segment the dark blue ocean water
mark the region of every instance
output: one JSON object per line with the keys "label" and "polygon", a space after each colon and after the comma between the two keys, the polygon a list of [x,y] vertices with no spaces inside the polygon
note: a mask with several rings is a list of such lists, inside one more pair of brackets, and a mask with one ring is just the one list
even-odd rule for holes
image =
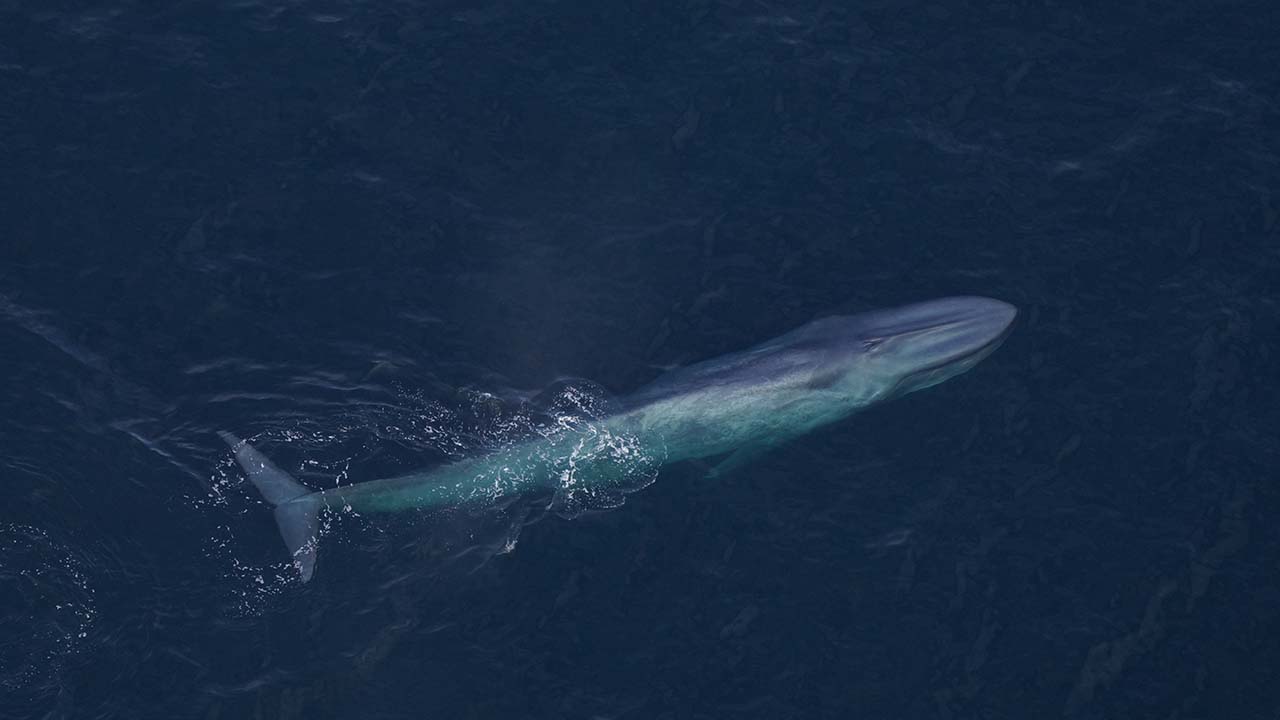
{"label": "dark blue ocean water", "polygon": [[[1264,2],[1121,3],[1113,7],[1030,2],[381,2],[0,3],[0,718],[1280,718],[1280,354],[1276,346],[1280,290],[1280,6]],[[810,434],[718,479],[695,463],[672,466],[619,509],[529,521],[512,553],[492,555],[490,530],[443,518],[339,519],[328,529],[315,581],[293,580],[268,509],[234,469],[216,430],[240,433],[315,487],[390,476],[499,441],[525,401],[566,378],[589,378],[601,403],[644,384],[664,369],[743,348],[821,316],[952,294],[983,294],[1018,304],[1022,315],[1005,346],[967,375]]]}

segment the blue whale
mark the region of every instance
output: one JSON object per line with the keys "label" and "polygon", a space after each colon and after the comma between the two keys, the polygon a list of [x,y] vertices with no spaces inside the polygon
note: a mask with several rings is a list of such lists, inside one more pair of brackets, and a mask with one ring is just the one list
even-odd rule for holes
{"label": "blue whale", "polygon": [[316,560],[320,514],[328,507],[375,513],[492,503],[537,490],[562,489],[569,484],[586,491],[607,490],[625,480],[625,455],[662,449],[662,463],[725,456],[718,469],[730,468],[769,448],[891,398],[936,385],[969,369],[997,348],[1009,332],[1018,311],[1011,304],[983,297],[951,297],[870,312],[820,319],[748,349],[667,372],[620,403],[616,413],[479,456],[405,475],[316,491],[301,484],[244,441],[228,433],[220,433],[255,487],[273,507],[281,535],[304,582],[312,577]]}

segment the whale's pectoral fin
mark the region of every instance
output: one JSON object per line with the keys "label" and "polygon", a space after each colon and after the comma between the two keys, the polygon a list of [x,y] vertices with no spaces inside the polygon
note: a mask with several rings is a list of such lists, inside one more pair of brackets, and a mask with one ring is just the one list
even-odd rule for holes
{"label": "whale's pectoral fin", "polygon": [[709,478],[719,478],[743,466],[754,462],[774,447],[774,443],[761,442],[744,446],[732,452],[709,470],[707,476]]}
{"label": "whale's pectoral fin", "polygon": [[293,558],[293,562],[304,583],[313,575],[317,551],[320,511],[324,507],[319,495],[297,481],[246,442],[227,432],[218,433],[232,449],[237,462],[267,502],[275,508],[274,514],[280,534]]}
{"label": "whale's pectoral fin", "polygon": [[432,518],[430,522],[430,531],[414,544],[414,554],[421,561],[420,566],[425,572],[456,570],[466,573],[476,572],[494,558],[514,551],[523,528],[535,522],[545,514],[547,501],[544,495],[540,497],[532,496],[515,496],[494,504],[480,507],[460,507]]}

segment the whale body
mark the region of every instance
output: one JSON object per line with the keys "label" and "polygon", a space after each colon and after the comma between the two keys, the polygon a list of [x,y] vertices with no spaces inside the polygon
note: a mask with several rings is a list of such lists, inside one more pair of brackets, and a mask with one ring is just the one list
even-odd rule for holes
{"label": "whale body", "polygon": [[762,451],[888,399],[935,385],[968,370],[989,354],[1006,338],[1018,311],[1010,304],[983,297],[950,297],[864,313],[823,318],[748,349],[670,371],[621,401],[618,411],[599,420],[471,458],[404,475],[316,491],[301,484],[250,445],[229,433],[220,433],[255,487],[271,505],[282,537],[304,582],[312,577],[316,560],[320,513],[330,507],[373,513],[453,507],[494,502],[532,491],[574,485],[605,490],[620,482],[625,466],[612,462],[574,462],[575,458],[594,458],[598,453],[583,453],[584,446],[606,447],[611,457],[661,448],[663,463],[723,456],[718,472],[736,466]]}

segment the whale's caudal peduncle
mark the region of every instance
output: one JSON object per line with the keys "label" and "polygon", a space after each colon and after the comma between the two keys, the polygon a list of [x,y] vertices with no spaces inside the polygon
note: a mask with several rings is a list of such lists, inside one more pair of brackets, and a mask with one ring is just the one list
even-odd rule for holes
{"label": "whale's caudal peduncle", "polygon": [[280,531],[304,582],[311,577],[315,563],[319,513],[327,507],[382,512],[494,502],[508,496],[569,482],[604,490],[623,481],[632,468],[630,459],[660,447],[664,463],[727,455],[720,468],[730,467],[751,455],[887,399],[934,385],[969,369],[993,351],[1008,333],[1017,312],[1013,306],[997,300],[977,297],[953,297],[853,315],[823,318],[749,349],[668,372],[623,401],[619,411],[596,422],[577,425],[491,453],[399,477],[370,481],[317,492],[303,486],[242,440],[223,432],[240,465],[274,510]]}

